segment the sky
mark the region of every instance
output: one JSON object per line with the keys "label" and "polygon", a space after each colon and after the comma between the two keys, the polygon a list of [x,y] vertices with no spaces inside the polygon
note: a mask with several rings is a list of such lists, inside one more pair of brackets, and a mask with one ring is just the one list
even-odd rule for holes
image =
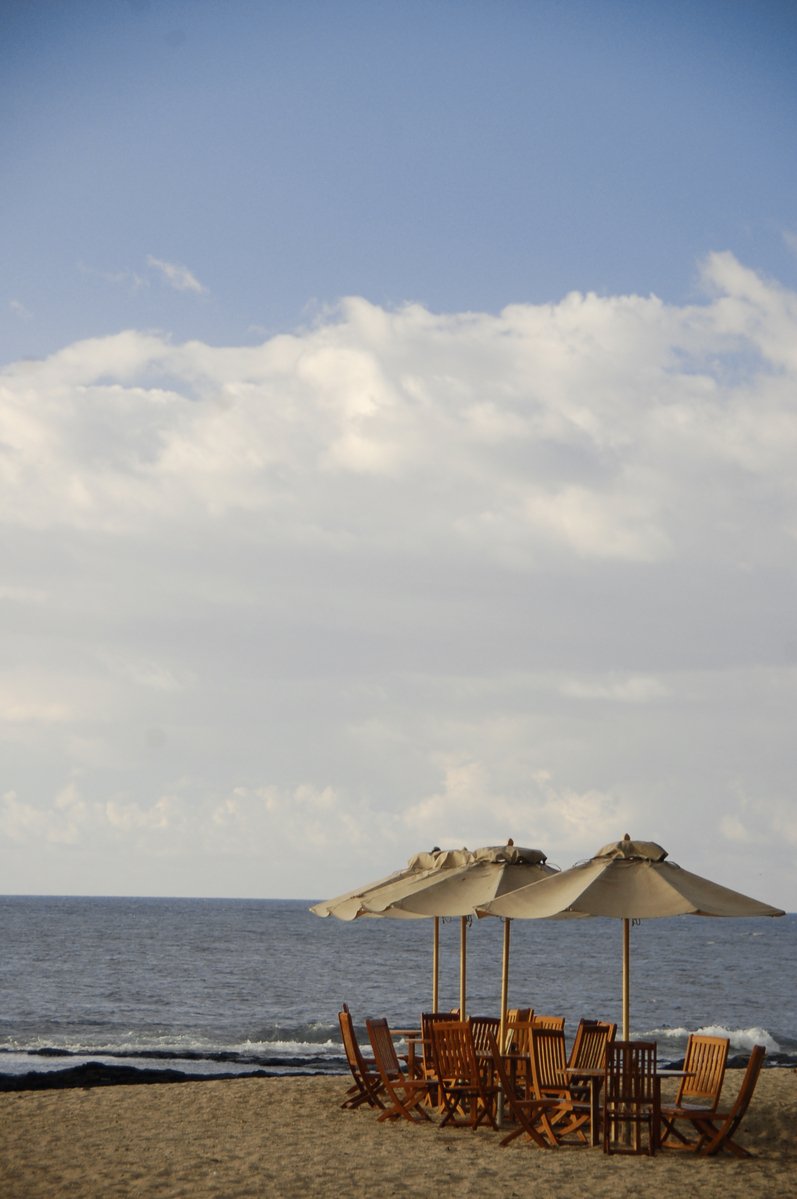
{"label": "sky", "polygon": [[624,835],[659,842],[681,866],[791,911],[796,910],[797,478],[797,4],[773,0],[356,2],[10,0],[0,20],[2,198],[0,296],[0,889],[8,893],[322,898],[388,874],[420,849],[501,844],[511,837],[565,868]]}

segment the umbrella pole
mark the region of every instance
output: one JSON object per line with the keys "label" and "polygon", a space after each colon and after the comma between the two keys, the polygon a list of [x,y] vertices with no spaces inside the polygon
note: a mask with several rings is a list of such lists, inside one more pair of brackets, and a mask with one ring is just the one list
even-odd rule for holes
{"label": "umbrella pole", "polygon": [[510,941],[510,929],[511,921],[508,917],[503,919],[503,942],[500,1019],[499,1042],[502,1052],[506,1039],[506,1030],[508,998],[509,957]]}
{"label": "umbrella pole", "polygon": [[622,987],[622,1009],[623,1039],[628,1041],[630,1034],[630,920],[626,917],[623,921],[623,964]]}
{"label": "umbrella pole", "polygon": [[439,917],[435,915],[434,919],[433,942],[433,977],[432,1000],[432,1011],[435,1012],[439,1011],[438,1003],[439,993]]}
{"label": "umbrella pole", "polygon": [[467,917],[461,916],[460,941],[460,1005],[459,1016],[460,1020],[466,1020],[466,988],[467,966]]}
{"label": "umbrella pole", "polygon": [[[499,1038],[499,1046],[500,1052],[504,1052],[507,1045],[506,1027],[507,1021],[510,931],[511,921],[508,917],[503,919],[503,937],[501,999]],[[503,1127],[504,1117],[504,1095],[500,1089],[497,1096],[496,1121],[499,1127]]]}

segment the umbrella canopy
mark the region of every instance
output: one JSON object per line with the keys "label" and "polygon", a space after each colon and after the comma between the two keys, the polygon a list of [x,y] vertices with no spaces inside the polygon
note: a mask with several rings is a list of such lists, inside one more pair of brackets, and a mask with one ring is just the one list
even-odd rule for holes
{"label": "umbrella canopy", "polygon": [[[485,847],[468,853],[467,860],[435,875],[427,875],[407,891],[388,900],[389,907],[407,915],[452,917],[474,915],[480,907],[491,900],[555,874],[556,870],[546,864],[546,856],[541,850],[519,847],[510,839],[506,845]],[[388,894],[384,891],[376,901],[382,906]],[[374,900],[368,900],[368,907],[374,910]]]}
{"label": "umbrella canopy", "polygon": [[366,884],[328,900],[322,901],[312,906],[309,910],[320,917],[334,916],[347,921],[364,916],[384,915],[410,918],[428,913],[414,913],[407,911],[386,911],[390,904],[401,899],[426,882],[433,884],[450,871],[464,868],[474,856],[467,849],[445,850],[436,848],[431,851],[417,853],[409,859],[406,867],[374,882]]}
{"label": "umbrella canopy", "polygon": [[594,857],[537,883],[492,900],[482,910],[488,914],[517,918],[547,918],[567,912],[575,915],[616,917],[623,920],[623,1035],[626,1040],[629,1034],[629,929],[631,919],[659,918],[684,914],[719,917],[781,916],[783,911],[696,875],[667,860],[667,851],[655,842],[633,841],[627,833],[622,841],[603,846]]}
{"label": "umbrella canopy", "polygon": [[[389,906],[395,901],[405,898],[414,888],[432,884],[447,876],[447,872],[464,868],[473,856],[467,849],[443,850],[435,847],[432,851],[416,853],[409,859],[406,867],[378,880],[312,906],[309,910],[320,917],[332,916],[347,921],[365,917],[380,917],[404,919],[418,919],[428,914],[407,911]],[[433,1010],[437,1010],[439,987],[439,917],[434,916],[432,1002]]]}
{"label": "umbrella canopy", "polygon": [[[434,917],[435,922],[432,1009],[438,1008],[438,954],[439,918],[444,917],[460,917],[460,1009],[464,1016],[466,1005],[466,920],[491,899],[555,873],[540,850],[519,847],[510,839],[506,845],[486,847],[475,850],[435,850],[414,855],[404,869],[375,882],[314,905],[310,910],[320,916],[332,915],[345,920],[365,917],[412,918]],[[506,922],[504,942],[504,984],[502,988],[502,1012],[505,1006],[509,935]]]}
{"label": "umbrella canopy", "polygon": [[[463,1019],[466,1011],[466,937],[467,919],[496,897],[508,894],[518,888],[525,888],[558,872],[546,864],[546,854],[539,850],[516,846],[510,837],[506,845],[483,847],[472,852],[469,861],[434,878],[426,878],[404,896],[391,901],[389,910],[410,915],[446,917],[460,917],[460,1012]],[[504,932],[502,958],[501,1015],[500,1035],[502,1044],[506,1018],[508,983],[510,924],[508,917],[504,922]]]}

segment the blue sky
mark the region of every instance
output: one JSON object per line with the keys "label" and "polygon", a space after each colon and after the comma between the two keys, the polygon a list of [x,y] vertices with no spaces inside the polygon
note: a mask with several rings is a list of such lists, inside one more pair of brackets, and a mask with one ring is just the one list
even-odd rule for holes
{"label": "blue sky", "polygon": [[[4,353],[43,353],[70,339],[141,325],[216,341],[251,339],[253,330],[293,328],[311,308],[353,293],[388,306],[414,300],[438,310],[498,310],[509,302],[554,302],[572,289],[685,298],[693,293],[696,260],[710,250],[732,248],[748,265],[794,283],[794,258],[784,253],[783,230],[792,226],[795,186],[793,61],[797,37],[795,6],[782,3],[315,3],[42,3],[9,5],[3,55],[4,158],[7,171],[5,292],[34,315],[27,323],[4,312]],[[146,264],[149,257],[186,264],[207,292],[173,293]]]}
{"label": "blue sky", "polygon": [[767,0],[677,3],[146,3],[9,4],[2,28],[3,291],[0,295],[2,612],[0,854],[8,891],[320,896],[385,873],[428,844],[527,842],[565,866],[625,832],[664,843],[680,863],[794,910],[794,749],[797,328],[796,6]]}

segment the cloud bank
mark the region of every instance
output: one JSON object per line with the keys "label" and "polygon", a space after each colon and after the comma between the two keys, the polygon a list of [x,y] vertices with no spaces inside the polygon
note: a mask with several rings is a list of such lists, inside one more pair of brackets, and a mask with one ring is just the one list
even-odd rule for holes
{"label": "cloud bank", "polygon": [[[4,648],[0,693],[5,759],[0,821],[13,890],[73,891],[76,872],[91,891],[318,896],[385,873],[428,844],[490,844],[512,835],[564,866],[624,832],[662,842],[681,864],[793,909],[792,715],[797,688],[794,577],[797,524],[797,297],[723,253],[703,263],[701,301],[677,308],[652,297],[570,294],[554,305],[514,305],[498,313],[435,314],[415,304],[389,311],[354,296],[311,326],[254,346],[218,347],[137,331],[71,344],[43,361],[10,364],[0,391],[0,477],[5,574],[0,587]],[[202,290],[188,271],[181,286]]]}

